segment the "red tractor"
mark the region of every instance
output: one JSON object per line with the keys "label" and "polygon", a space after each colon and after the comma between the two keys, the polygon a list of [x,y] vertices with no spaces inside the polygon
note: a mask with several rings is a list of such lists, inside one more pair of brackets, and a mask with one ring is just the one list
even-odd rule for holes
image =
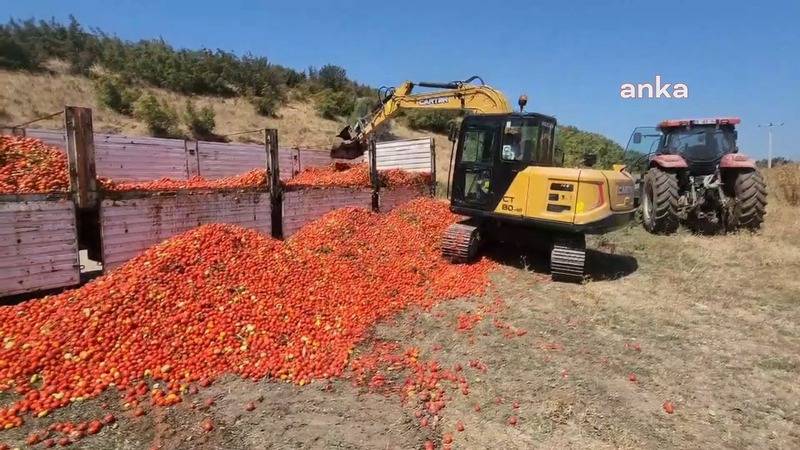
{"label": "red tractor", "polygon": [[669,234],[675,232],[682,221],[696,232],[707,234],[724,232],[739,229],[757,230],[763,222],[767,200],[766,185],[753,160],[738,152],[736,125],[740,123],[740,118],[713,118],[706,119],[665,120],[656,127],[640,127],[635,130],[628,144],[627,153],[637,152],[642,154],[641,161],[647,160],[644,174],[640,179],[637,192],[642,220],[645,228],[652,233]]}

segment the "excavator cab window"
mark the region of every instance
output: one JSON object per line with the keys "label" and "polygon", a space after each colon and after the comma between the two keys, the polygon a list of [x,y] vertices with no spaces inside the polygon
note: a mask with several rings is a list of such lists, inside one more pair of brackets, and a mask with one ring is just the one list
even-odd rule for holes
{"label": "excavator cab window", "polygon": [[527,162],[538,155],[538,146],[539,128],[538,123],[525,121],[521,119],[510,119],[505,122],[501,154],[501,160],[508,162]]}
{"label": "excavator cab window", "polygon": [[554,146],[555,140],[555,122],[543,121],[540,124],[541,130],[539,148],[539,156],[533,161],[537,165],[546,166],[563,165],[563,155],[556,155]]}
{"label": "excavator cab window", "polygon": [[480,127],[482,128],[475,127],[465,131],[463,139],[463,149],[461,157],[461,162],[468,162],[473,163],[477,162],[490,163],[492,158],[492,153],[494,133],[492,129]]}
{"label": "excavator cab window", "polygon": [[484,204],[490,199],[492,190],[491,175],[491,169],[496,131],[492,126],[476,125],[465,129],[463,135],[462,150],[459,161],[461,167],[463,167],[463,197],[465,201],[475,204]]}

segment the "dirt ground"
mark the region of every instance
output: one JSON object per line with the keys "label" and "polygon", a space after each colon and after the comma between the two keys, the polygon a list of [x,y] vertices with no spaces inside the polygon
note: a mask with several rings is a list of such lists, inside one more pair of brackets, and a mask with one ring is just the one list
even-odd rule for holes
{"label": "dirt ground", "polygon": [[[591,240],[590,271],[593,280],[583,285],[552,283],[542,269],[541,256],[506,248],[488,255],[502,262],[487,296],[442,303],[429,311],[415,310],[377,326],[370,341],[360,346],[354,356],[368,353],[373,342],[396,342],[403,348],[418,347],[421,360],[436,361],[445,369],[460,365],[469,384],[468,396],[446,382],[442,386],[448,392],[446,406],[426,427],[421,427],[414,402],[404,402],[393,384],[399,384],[406,374],[389,370],[389,388],[371,389],[346,379],[300,386],[264,381],[220,380],[174,407],[147,409],[147,415],[137,418],[123,409],[115,393],[74,405],[0,434],[0,441],[22,447],[26,435],[55,421],[94,419],[111,410],[118,418],[116,424],[71,446],[86,449],[419,448],[429,439],[439,448],[446,436],[453,435],[453,448],[681,448],[800,448],[800,210],[771,208],[763,233],[699,238],[684,231],[673,237],[650,236],[637,226]],[[459,317],[475,317],[473,329],[459,329]],[[199,426],[204,418],[212,418],[215,430],[205,433]],[[664,411],[667,400],[675,406],[673,415]],[[253,412],[244,410],[250,400],[257,406]],[[214,405],[204,406],[207,398],[214,398]]]}

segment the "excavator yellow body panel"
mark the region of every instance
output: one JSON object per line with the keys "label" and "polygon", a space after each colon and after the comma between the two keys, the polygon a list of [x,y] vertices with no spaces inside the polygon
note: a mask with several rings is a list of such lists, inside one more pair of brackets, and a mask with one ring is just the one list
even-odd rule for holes
{"label": "excavator yellow body panel", "polygon": [[[494,213],[517,218],[565,224],[588,225],[609,221],[611,217],[618,214],[629,215],[634,211],[633,200],[634,183],[632,177],[622,170],[604,170],[531,166],[517,173],[513,180],[495,208]],[[618,221],[622,224],[628,221]]]}

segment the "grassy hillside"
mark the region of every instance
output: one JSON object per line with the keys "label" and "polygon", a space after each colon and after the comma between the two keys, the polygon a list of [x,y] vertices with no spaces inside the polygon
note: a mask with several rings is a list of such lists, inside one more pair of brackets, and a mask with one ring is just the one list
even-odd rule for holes
{"label": "grassy hillside", "polygon": [[[92,82],[86,77],[64,73],[54,66],[55,71],[40,73],[0,70],[0,85],[5,86],[0,93],[0,123],[7,125],[18,124],[62,109],[65,104],[92,107],[95,130],[102,132],[141,135],[148,134],[147,127],[135,118],[117,113],[98,104]],[[274,127],[279,129],[282,144],[288,146],[313,147],[328,147],[337,140],[336,135],[345,123],[320,117],[316,112],[312,103],[306,101],[290,100],[279,108],[277,118],[267,118],[256,113],[254,105],[240,97],[191,96],[192,100],[199,106],[211,105],[216,113],[216,133],[223,135],[246,130]],[[183,110],[187,96],[161,89],[149,88],[150,91],[179,111]],[[392,128],[392,133],[401,139],[426,135],[398,125]],[[35,123],[34,127],[59,128],[64,126],[60,117]],[[246,135],[231,136],[232,141],[259,140],[259,135]],[[445,143],[445,136],[438,136]]]}

